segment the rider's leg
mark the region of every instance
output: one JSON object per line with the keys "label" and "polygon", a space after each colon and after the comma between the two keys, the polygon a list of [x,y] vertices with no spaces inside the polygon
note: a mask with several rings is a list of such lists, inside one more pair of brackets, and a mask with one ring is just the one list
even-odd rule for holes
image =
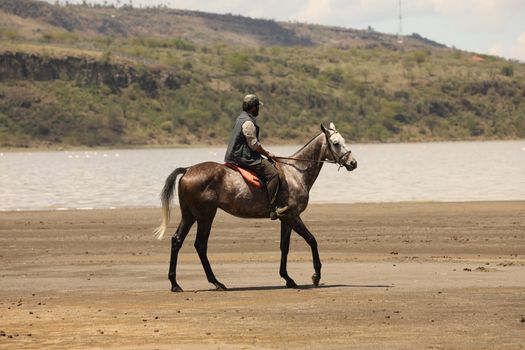
{"label": "rider's leg", "polygon": [[262,159],[261,163],[250,167],[251,171],[252,170],[258,175],[265,178],[267,187],[268,198],[270,207],[270,213],[274,212],[277,205],[277,195],[279,190],[280,184],[279,173],[277,169],[266,159]]}

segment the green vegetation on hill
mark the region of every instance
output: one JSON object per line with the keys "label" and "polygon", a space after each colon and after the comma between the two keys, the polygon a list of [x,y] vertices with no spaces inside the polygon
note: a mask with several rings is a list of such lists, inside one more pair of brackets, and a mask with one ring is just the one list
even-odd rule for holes
{"label": "green vegetation on hill", "polygon": [[78,6],[59,7],[40,2],[5,0],[0,8],[0,146],[17,147],[48,145],[81,146],[120,145],[218,144],[226,141],[244,94],[256,92],[265,103],[260,120],[266,142],[300,143],[317,131],[319,123],[334,122],[351,141],[408,141],[525,138],[525,64],[488,56],[473,58],[473,54],[446,48],[416,35],[405,38],[402,45],[397,44],[395,37],[378,33],[217,15],[162,9],[109,8]]}

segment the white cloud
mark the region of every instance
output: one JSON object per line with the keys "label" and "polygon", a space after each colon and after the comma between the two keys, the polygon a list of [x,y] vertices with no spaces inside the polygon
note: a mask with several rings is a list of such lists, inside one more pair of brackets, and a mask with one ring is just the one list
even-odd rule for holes
{"label": "white cloud", "polygon": [[302,21],[313,23],[318,22],[324,22],[327,18],[331,17],[333,13],[333,9],[330,0],[309,0],[306,4],[301,7],[297,15],[297,20]]}
{"label": "white cloud", "polygon": [[448,15],[463,15],[480,16],[484,18],[491,18],[499,16],[506,13],[511,13],[518,8],[523,8],[525,4],[520,0],[486,0],[482,1],[476,0],[421,0],[413,5],[420,7],[433,9],[437,13]]}
{"label": "white cloud", "polygon": [[494,43],[489,49],[487,53],[491,54],[496,56],[505,57],[518,60],[525,62],[525,32],[522,32],[515,40],[509,47],[509,45],[505,46],[499,43]]}
{"label": "white cloud", "polygon": [[354,1],[340,0],[309,0],[305,2],[299,2],[296,12],[290,15],[290,19],[312,23],[349,27],[362,26],[369,23],[390,18],[397,18],[397,1],[393,0],[358,0]]}
{"label": "white cloud", "polygon": [[525,32],[522,32],[518,37],[515,42],[514,45],[510,48],[509,52],[509,56],[513,58],[518,59],[525,62]]}
{"label": "white cloud", "polygon": [[[500,23],[519,10],[525,9],[525,1],[520,0],[418,0],[402,0],[403,13],[408,16],[413,15],[435,15],[460,16],[466,21],[481,21],[485,23]],[[309,0],[304,2],[292,1],[299,6],[298,14],[309,20],[316,19],[338,19],[345,18],[352,20],[358,18],[370,20],[383,20],[389,18],[397,18],[398,10],[398,0]]]}
{"label": "white cloud", "polygon": [[488,51],[488,52],[490,55],[499,56],[503,56],[504,54],[504,50],[503,46],[499,43],[495,43],[493,44],[492,44]]}

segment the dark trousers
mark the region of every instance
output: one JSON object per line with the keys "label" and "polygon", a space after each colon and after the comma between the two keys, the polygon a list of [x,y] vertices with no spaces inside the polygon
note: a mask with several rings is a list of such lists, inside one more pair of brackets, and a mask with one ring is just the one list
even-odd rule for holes
{"label": "dark trousers", "polygon": [[260,164],[253,165],[248,168],[255,172],[259,176],[265,179],[267,183],[267,189],[269,202],[271,208],[276,205],[277,195],[279,188],[280,183],[279,174],[278,170],[266,159],[262,159]]}

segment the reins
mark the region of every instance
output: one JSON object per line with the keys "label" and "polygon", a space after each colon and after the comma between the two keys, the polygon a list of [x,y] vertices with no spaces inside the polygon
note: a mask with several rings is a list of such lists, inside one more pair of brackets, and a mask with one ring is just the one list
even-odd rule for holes
{"label": "reins", "polygon": [[321,160],[307,159],[291,157],[275,157],[272,159],[278,160],[282,159],[284,160],[288,160],[305,161],[309,162],[326,163],[337,163],[336,161],[330,160]]}

